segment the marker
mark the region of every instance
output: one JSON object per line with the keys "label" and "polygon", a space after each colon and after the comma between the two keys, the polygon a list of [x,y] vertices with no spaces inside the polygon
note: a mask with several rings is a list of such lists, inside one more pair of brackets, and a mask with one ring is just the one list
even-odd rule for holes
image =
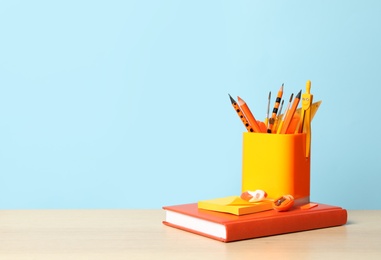
{"label": "marker", "polygon": [[272,116],[269,120],[270,125],[269,129],[270,127],[271,132],[273,132],[275,131],[274,127],[277,114],[278,110],[283,94],[283,89],[284,85],[283,83],[279,90],[277,96],[274,106]]}
{"label": "marker", "polygon": [[289,126],[294,115],[300,100],[301,96],[301,90],[296,96],[292,105],[292,106],[287,113],[286,117],[285,119],[280,133],[282,134],[286,134]]}
{"label": "marker", "polygon": [[230,95],[231,94],[228,94],[229,96],[233,107],[237,113],[237,114],[240,118],[242,122],[248,131],[249,132],[254,132],[253,128],[252,128],[244,115],[236,102]]}
{"label": "marker", "polygon": [[283,126],[284,122],[283,118],[287,118],[286,117],[291,104],[293,97],[294,94],[292,93],[290,97],[289,102],[286,109],[285,110],[284,115],[283,113],[282,121],[281,121],[277,130],[277,134],[280,134],[281,132],[281,130]]}
{"label": "marker", "polygon": [[251,112],[245,101],[238,96],[238,104],[242,111],[246,117],[248,122],[250,125],[254,130],[254,132],[260,133],[263,131],[261,131],[259,126],[255,118]]}

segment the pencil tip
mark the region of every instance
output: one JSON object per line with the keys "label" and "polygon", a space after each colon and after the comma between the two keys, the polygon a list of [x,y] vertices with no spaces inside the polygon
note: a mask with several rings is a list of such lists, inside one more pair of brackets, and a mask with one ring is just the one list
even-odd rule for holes
{"label": "pencil tip", "polygon": [[293,92],[290,97],[290,100],[289,101],[291,102],[293,98],[293,94],[294,96]]}
{"label": "pencil tip", "polygon": [[228,94],[230,98],[232,104],[235,103],[237,102],[232,98],[230,94]]}

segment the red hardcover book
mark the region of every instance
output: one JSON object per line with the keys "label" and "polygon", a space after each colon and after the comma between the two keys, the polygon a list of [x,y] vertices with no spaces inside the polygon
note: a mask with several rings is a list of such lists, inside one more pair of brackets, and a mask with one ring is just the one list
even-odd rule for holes
{"label": "red hardcover book", "polygon": [[273,235],[302,231],[344,225],[347,221],[347,211],[340,207],[322,204],[318,204],[318,206],[308,209],[295,208],[285,212],[280,212],[272,210],[251,214],[239,216],[231,214],[199,209],[196,203],[171,206],[166,206],[162,208],[166,211],[166,218],[163,224],[176,228],[214,239],[225,242],[256,238]]}

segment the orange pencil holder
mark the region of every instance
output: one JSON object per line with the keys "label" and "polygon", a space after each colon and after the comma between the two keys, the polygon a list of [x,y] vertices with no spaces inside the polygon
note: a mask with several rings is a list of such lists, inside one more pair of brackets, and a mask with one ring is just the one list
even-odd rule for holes
{"label": "orange pencil holder", "polygon": [[310,202],[310,157],[306,158],[306,134],[279,134],[257,133],[243,132],[243,139],[242,177],[242,192],[250,190],[251,191],[259,189],[265,191],[270,199],[275,199],[281,196],[288,194],[292,195],[295,199],[295,205],[301,205]]}

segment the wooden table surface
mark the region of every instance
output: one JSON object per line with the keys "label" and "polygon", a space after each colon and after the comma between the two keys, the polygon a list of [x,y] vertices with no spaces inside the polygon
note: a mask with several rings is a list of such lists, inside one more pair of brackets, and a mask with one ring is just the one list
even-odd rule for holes
{"label": "wooden table surface", "polygon": [[164,210],[126,210],[0,210],[0,259],[149,259],[209,259],[213,260],[230,259],[280,259],[284,260],[289,259],[381,259],[381,211],[366,211],[354,210],[348,211],[348,223],[343,226],[288,234],[228,243],[224,243],[162,225],[165,215]]}

